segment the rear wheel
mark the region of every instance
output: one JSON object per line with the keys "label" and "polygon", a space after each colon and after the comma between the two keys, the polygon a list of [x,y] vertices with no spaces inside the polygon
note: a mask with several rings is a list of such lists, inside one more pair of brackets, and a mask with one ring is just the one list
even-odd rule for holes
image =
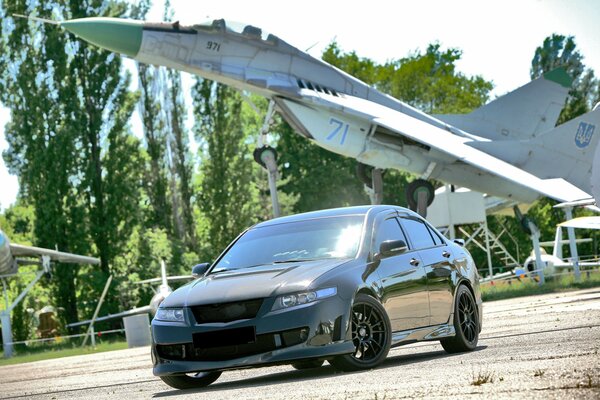
{"label": "rear wheel", "polygon": [[190,374],[177,375],[161,376],[161,380],[171,387],[178,389],[189,389],[200,388],[205,387],[216,381],[220,376],[222,372],[218,371],[214,372],[201,372]]}
{"label": "rear wheel", "polygon": [[353,371],[373,368],[380,364],[386,357],[389,351],[391,344],[391,325],[385,309],[377,300],[370,296],[363,294],[358,294],[355,299],[352,309],[352,320],[351,324],[352,340],[355,346],[354,353],[335,357],[329,361],[335,368],[344,371]]}
{"label": "rear wheel", "polygon": [[457,294],[455,302],[454,317],[454,326],[456,333],[454,337],[443,339],[440,341],[443,348],[449,353],[453,353],[471,351],[475,349],[477,345],[480,328],[479,327],[479,318],[477,305],[471,292],[465,285],[460,285],[457,290]]}
{"label": "rear wheel", "polygon": [[323,360],[303,360],[291,364],[293,368],[294,368],[298,370],[303,370],[307,369],[318,368],[322,366],[324,362]]}

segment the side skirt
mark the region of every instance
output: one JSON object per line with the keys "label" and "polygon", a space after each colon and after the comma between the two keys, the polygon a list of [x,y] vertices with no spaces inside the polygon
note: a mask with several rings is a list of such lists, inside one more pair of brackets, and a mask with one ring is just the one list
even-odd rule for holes
{"label": "side skirt", "polygon": [[455,336],[456,333],[453,324],[444,324],[409,330],[392,333],[392,347],[395,347],[420,341],[437,340],[442,338]]}

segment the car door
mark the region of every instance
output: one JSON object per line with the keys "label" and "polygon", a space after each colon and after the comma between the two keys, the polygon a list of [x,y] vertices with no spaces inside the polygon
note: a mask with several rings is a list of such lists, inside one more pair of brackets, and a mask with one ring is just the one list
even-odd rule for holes
{"label": "car door", "polygon": [[[421,264],[418,252],[414,251],[409,248],[406,252],[396,255],[381,259],[377,271],[379,275],[383,296],[383,304],[390,318],[393,331],[401,331],[429,325],[429,303],[427,291],[425,271]],[[375,229],[372,250],[373,255],[378,253],[382,242],[389,240],[403,240],[408,243],[404,234],[394,213],[381,218]]]}
{"label": "car door", "polygon": [[424,221],[419,218],[412,216],[404,216],[400,219],[403,226],[408,233],[411,243],[419,253],[427,279],[427,284],[429,296],[430,314],[430,325],[435,325],[442,324],[447,322],[451,311],[453,299],[453,287],[452,274],[455,269],[455,261],[454,256],[450,247],[437,231]]}

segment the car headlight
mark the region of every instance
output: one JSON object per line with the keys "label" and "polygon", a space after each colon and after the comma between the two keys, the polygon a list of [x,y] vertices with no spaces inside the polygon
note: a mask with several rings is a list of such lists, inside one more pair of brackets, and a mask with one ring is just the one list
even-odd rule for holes
{"label": "car headlight", "polygon": [[329,297],[337,295],[337,287],[332,287],[313,291],[305,292],[293,294],[285,295],[281,296],[277,298],[273,307],[273,310],[283,309],[305,304],[318,300]]}
{"label": "car headlight", "polygon": [[183,309],[179,308],[159,308],[156,313],[154,318],[161,321],[180,322],[185,322]]}

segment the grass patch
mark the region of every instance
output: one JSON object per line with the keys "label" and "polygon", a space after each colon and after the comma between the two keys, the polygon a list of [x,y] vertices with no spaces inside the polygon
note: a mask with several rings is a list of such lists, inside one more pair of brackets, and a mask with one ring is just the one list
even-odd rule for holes
{"label": "grass patch", "polygon": [[3,358],[3,352],[0,352],[0,366],[17,364],[72,356],[89,354],[126,349],[127,345],[127,341],[117,341],[113,342],[107,342],[99,343],[94,349],[90,346],[82,347],[76,345],[66,348],[47,348],[41,352],[38,348],[32,351],[23,350],[15,353],[16,355],[8,359]]}
{"label": "grass patch", "polygon": [[480,386],[487,383],[492,383],[494,382],[495,374],[492,372],[487,372],[483,371],[485,372],[479,372],[477,375],[473,374],[473,378],[471,384],[471,385],[476,386]]}
{"label": "grass patch", "polygon": [[545,371],[540,369],[536,369],[534,372],[534,377],[543,377],[543,376],[545,373]]}
{"label": "grass patch", "polygon": [[483,301],[492,301],[527,296],[568,291],[596,287],[600,287],[600,271],[590,271],[589,276],[586,271],[581,273],[581,282],[576,282],[572,276],[559,277],[546,279],[546,283],[542,286],[528,278],[519,281],[514,278],[510,284],[506,281],[499,281],[492,285],[488,283],[481,285],[481,292]]}

